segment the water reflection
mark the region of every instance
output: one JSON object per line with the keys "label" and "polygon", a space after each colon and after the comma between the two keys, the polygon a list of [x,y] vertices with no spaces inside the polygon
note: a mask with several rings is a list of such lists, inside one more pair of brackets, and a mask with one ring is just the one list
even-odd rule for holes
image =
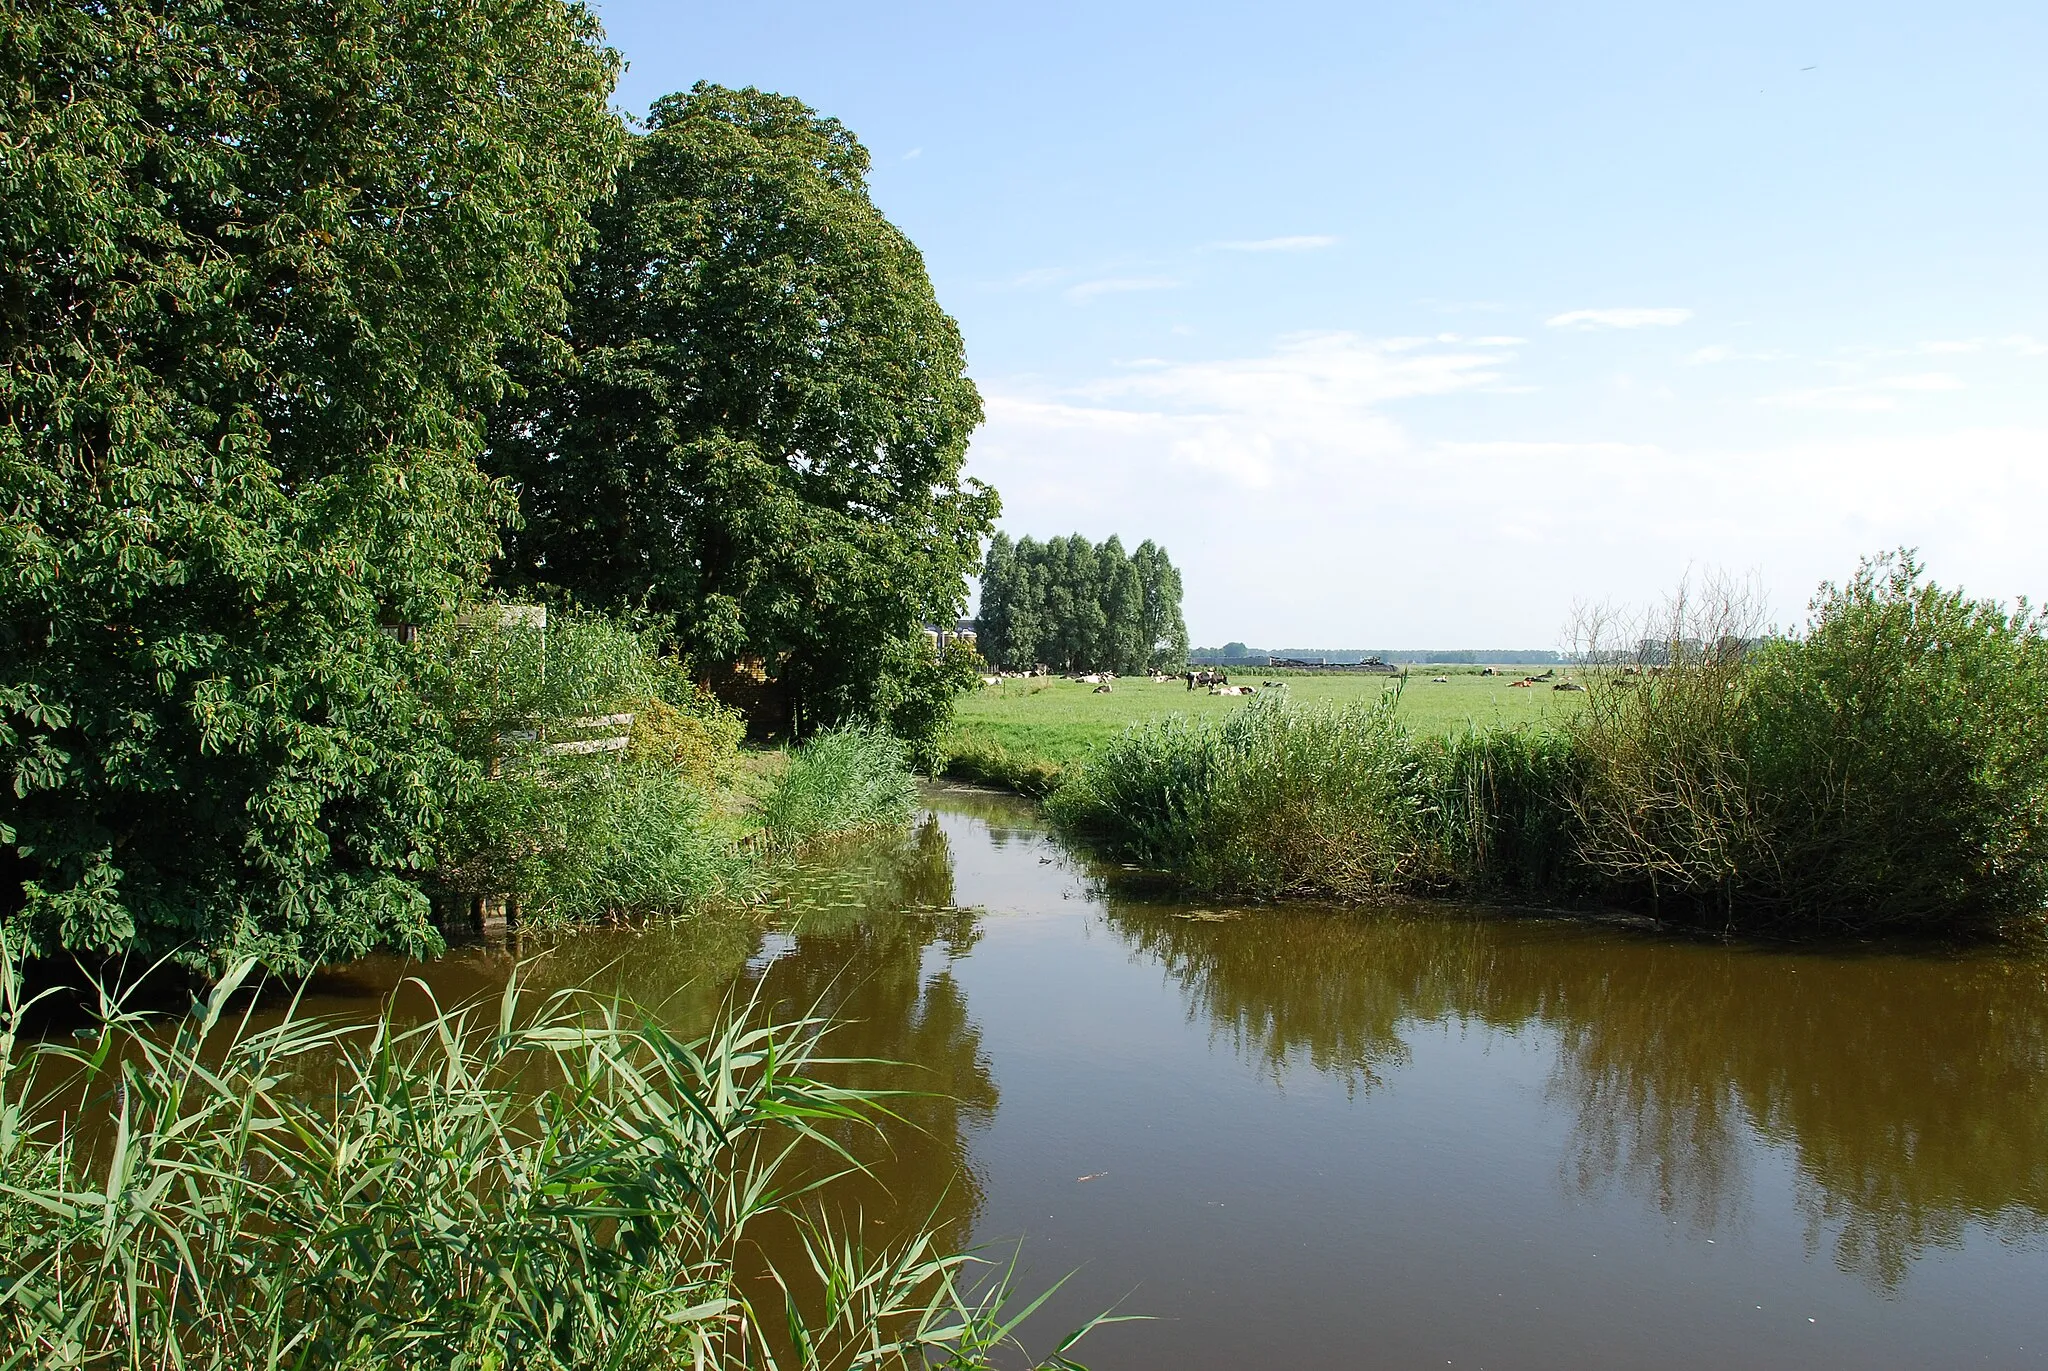
{"label": "water reflection", "polygon": [[1704,1233],[1736,1227],[1746,1213],[1759,1140],[1790,1153],[1810,1250],[1832,1249],[1833,1262],[1884,1290],[1896,1290],[1922,1251],[1959,1244],[1972,1224],[2010,1239],[2040,1235],[2048,1224],[2048,988],[2039,960],[1816,954],[1686,943],[1588,926],[1405,910],[1365,913],[1272,908],[1224,918],[1113,900],[1106,922],[1134,948],[1163,967],[1213,1029],[1275,1080],[1302,1064],[1365,1090],[1407,1062],[1419,1026],[1453,1024],[1505,1035],[1549,1034],[1557,1045],[1549,1096],[1573,1121],[1559,1174],[1585,1196],[1618,1186]]}
{"label": "water reflection", "polygon": [[[890,1092],[891,1122],[883,1132],[845,1125],[837,1140],[871,1169],[832,1190],[841,1214],[873,1228],[872,1240],[933,1216],[963,1242],[982,1206],[982,1185],[967,1162],[971,1135],[993,1116],[1000,1095],[951,964],[971,950],[981,935],[975,912],[953,907],[952,857],[944,831],[930,816],[906,833],[874,835],[834,843],[807,854],[768,904],[683,921],[471,945],[425,966],[377,956],[321,975],[308,1005],[315,1013],[361,1016],[412,975],[422,978],[443,1005],[495,995],[517,966],[535,992],[578,986],[623,997],[656,1014],[673,1030],[691,1036],[750,1004],[781,1020],[817,1014],[840,1024],[827,1043],[839,1083]],[[839,1170],[842,1164],[820,1155],[808,1164]]]}

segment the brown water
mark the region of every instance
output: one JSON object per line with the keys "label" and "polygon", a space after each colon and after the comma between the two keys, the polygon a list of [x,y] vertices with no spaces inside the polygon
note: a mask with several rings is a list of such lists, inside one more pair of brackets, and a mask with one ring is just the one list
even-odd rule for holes
{"label": "brown water", "polygon": [[[910,1102],[861,1204],[878,1236],[937,1211],[980,1242],[1022,1243],[1027,1283],[1079,1271],[1032,1326],[1034,1347],[1110,1305],[1156,1319],[1099,1330],[1080,1350],[1097,1368],[1390,1367],[2015,1367],[2048,1365],[2048,966],[2011,955],[1842,954],[1682,942],[1615,927],[1420,908],[1365,913],[1300,907],[1238,911],[1141,900],[1061,846],[1022,801],[937,791],[913,834],[841,848],[804,877],[769,920],[712,920],[670,929],[584,933],[551,945],[535,975],[544,983],[618,984],[690,1026],[736,990],[849,1018],[838,1051],[916,1064],[867,1078],[942,1094]],[[444,999],[490,988],[512,964],[511,949],[473,947],[426,969]],[[372,961],[324,979],[324,1008],[357,1011],[394,982],[395,963]]]}

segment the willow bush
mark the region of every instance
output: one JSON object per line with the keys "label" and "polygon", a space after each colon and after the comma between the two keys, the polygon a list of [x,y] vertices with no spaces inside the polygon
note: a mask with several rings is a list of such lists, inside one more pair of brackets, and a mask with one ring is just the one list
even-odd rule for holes
{"label": "willow bush", "polygon": [[[795,1161],[819,1151],[854,1166],[831,1132],[880,1115],[881,1098],[831,1085],[821,1022],[757,1023],[744,1013],[703,1039],[681,1040],[629,1005],[570,990],[534,999],[514,979],[497,1003],[432,1009],[421,1022],[325,1023],[291,1009],[271,1027],[229,1012],[255,963],[242,961],[174,1026],[142,1019],[103,995],[98,1030],[81,1043],[22,1043],[26,1004],[10,962],[0,981],[0,1239],[9,1255],[0,1295],[0,1368],[498,1368],[987,1367],[1037,1301],[1014,1309],[1007,1271],[977,1280],[978,1261],[921,1232],[871,1251],[852,1239],[825,1204],[833,1174]],[[761,1278],[734,1275],[742,1250]]]}
{"label": "willow bush", "polygon": [[1663,912],[1736,924],[1831,930],[1882,928],[1982,933],[2040,920],[2048,898],[2048,621],[2024,602],[2011,609],[1930,583],[1910,552],[1867,559],[1847,585],[1823,585],[1802,633],[1698,647],[1652,677],[1611,676],[1597,685],[1571,733],[1586,759],[1588,782],[1580,800],[1590,860],[1615,883],[1649,893]]}

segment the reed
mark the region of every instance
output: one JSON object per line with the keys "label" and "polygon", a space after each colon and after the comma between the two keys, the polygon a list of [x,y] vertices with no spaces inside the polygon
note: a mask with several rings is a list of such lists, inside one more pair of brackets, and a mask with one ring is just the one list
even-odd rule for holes
{"label": "reed", "polygon": [[[852,1167],[833,1131],[879,1117],[884,1100],[829,1084],[822,1022],[762,1023],[747,1013],[697,1041],[676,1038],[630,1005],[571,990],[534,999],[513,980],[495,1005],[431,1006],[423,1019],[340,1026],[290,1011],[270,1027],[231,1012],[255,963],[242,961],[175,1025],[147,1021],[102,994],[98,1030],[86,1043],[22,1043],[28,1009],[11,962],[0,979],[0,1238],[9,1256],[0,1296],[0,1367],[407,1368],[982,1367],[1012,1342],[1019,1318],[1010,1273],[944,1247],[930,1231],[869,1251],[837,1224],[824,1202],[834,1173],[795,1165],[820,1149]],[[734,1272],[765,1224],[793,1225],[801,1255],[744,1282]]]}
{"label": "reed", "polygon": [[1237,713],[1213,721],[1173,717],[1134,727],[1090,756],[1050,801],[1055,820],[1099,843],[1117,860],[1172,871],[1199,889],[1259,898],[1314,895],[1348,899],[1368,898],[1406,888],[1424,878],[1420,837],[1426,809],[1418,750],[1396,713],[1399,695],[1391,692],[1367,703],[1348,706],[1291,706],[1276,699],[1257,699]]}
{"label": "reed", "polygon": [[776,847],[788,849],[832,833],[851,832],[907,823],[915,808],[917,791],[904,742],[879,727],[860,725],[818,732],[791,753],[788,764],[756,808],[756,817]]}

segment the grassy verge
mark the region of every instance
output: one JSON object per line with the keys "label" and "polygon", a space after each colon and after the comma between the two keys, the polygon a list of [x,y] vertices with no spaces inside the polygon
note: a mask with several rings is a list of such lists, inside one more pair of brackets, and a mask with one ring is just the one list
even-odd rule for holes
{"label": "grassy verge", "polygon": [[[83,1045],[19,1043],[25,1005],[11,962],[0,968],[0,1234],[10,1265],[0,1296],[0,1365],[45,1367],[186,1366],[221,1368],[715,1368],[757,1366],[988,1367],[1014,1326],[1006,1278],[976,1282],[973,1257],[944,1250],[929,1231],[865,1249],[791,1160],[808,1148],[851,1162],[832,1133],[882,1115],[878,1097],[830,1084],[822,1023],[736,1020],[702,1040],[680,1041],[632,1006],[567,991],[535,1001],[512,983],[498,1004],[432,1011],[424,1022],[340,1026],[294,1014],[259,1030],[228,1010],[254,963],[244,961],[175,1025],[157,1025],[103,999],[98,1033]],[[796,1255],[743,1280],[771,1249]],[[764,1246],[757,1235],[778,1225],[797,1239]]]}

